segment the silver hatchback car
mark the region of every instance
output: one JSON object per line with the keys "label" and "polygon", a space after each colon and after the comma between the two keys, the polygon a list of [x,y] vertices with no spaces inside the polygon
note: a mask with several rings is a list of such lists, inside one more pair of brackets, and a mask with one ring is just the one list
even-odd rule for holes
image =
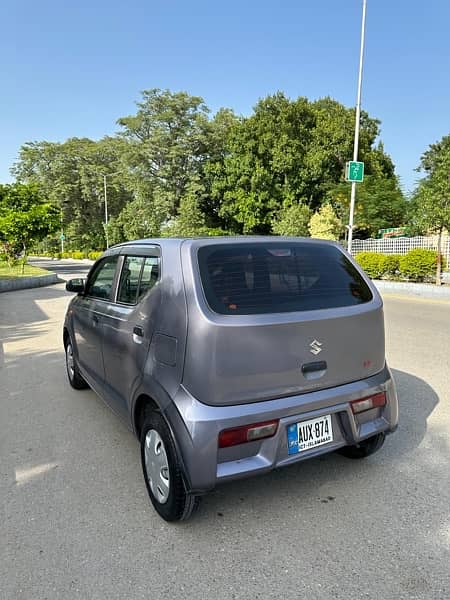
{"label": "silver hatchback car", "polygon": [[271,237],[203,238],[199,239],[148,239],[121,244],[108,250],[92,267],[86,280],[70,280],[65,289],[77,293],[68,306],[63,333],[68,379],[73,388],[90,387],[117,413],[140,440],[144,478],[152,504],[165,521],[188,519],[200,497],[221,482],[262,473],[335,450],[351,458],[364,458],[381,448],[386,435],[397,428],[398,406],[394,383],[385,360],[383,305],[376,288],[347,253],[336,243],[308,239]]}

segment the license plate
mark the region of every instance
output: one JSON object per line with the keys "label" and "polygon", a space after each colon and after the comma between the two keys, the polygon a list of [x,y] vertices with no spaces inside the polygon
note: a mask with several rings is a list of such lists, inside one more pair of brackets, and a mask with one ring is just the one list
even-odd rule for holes
{"label": "license plate", "polygon": [[299,453],[328,443],[333,441],[332,420],[330,415],[325,415],[317,418],[289,425],[287,428],[288,448],[288,454],[294,454]]}

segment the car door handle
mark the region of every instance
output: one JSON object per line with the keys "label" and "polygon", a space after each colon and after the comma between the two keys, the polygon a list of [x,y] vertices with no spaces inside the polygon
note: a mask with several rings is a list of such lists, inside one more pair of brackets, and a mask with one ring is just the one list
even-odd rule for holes
{"label": "car door handle", "polygon": [[99,317],[98,316],[94,314],[92,318],[94,326],[97,325],[98,325],[99,321]]}
{"label": "car door handle", "polygon": [[304,377],[308,380],[318,379],[322,377],[326,373],[327,369],[327,365],[326,361],[320,361],[316,362],[303,364],[301,368],[302,373]]}
{"label": "car door handle", "polygon": [[301,369],[303,374],[321,371],[327,369],[327,363],[324,361],[317,361],[319,362],[315,362],[304,364],[302,365]]}
{"label": "car door handle", "polygon": [[133,341],[137,344],[142,344],[143,340],[144,334],[143,328],[140,326],[134,326],[133,331]]}

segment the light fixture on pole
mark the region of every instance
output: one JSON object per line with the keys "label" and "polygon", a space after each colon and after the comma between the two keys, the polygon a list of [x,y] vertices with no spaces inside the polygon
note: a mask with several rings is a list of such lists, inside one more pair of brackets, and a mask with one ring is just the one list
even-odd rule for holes
{"label": "light fixture on pole", "polygon": [[[363,68],[365,33],[366,9],[367,0],[363,0],[360,52],[357,98],[355,121],[355,132],[354,141],[353,162],[358,162],[359,133],[360,125],[361,99]],[[356,192],[356,180],[353,180],[351,186],[351,193],[350,210],[348,230],[348,252],[351,253],[352,248],[354,215]]]}

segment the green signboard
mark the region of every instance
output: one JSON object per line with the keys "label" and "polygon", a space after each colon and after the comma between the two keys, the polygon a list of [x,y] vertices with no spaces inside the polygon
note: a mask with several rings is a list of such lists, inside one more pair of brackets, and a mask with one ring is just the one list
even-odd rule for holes
{"label": "green signboard", "polygon": [[346,180],[352,182],[362,182],[364,178],[364,162],[350,161],[346,163]]}
{"label": "green signboard", "polygon": [[377,237],[380,238],[384,239],[389,238],[393,238],[406,237],[406,228],[404,227],[400,227],[396,228],[391,228],[379,229],[378,232]]}

